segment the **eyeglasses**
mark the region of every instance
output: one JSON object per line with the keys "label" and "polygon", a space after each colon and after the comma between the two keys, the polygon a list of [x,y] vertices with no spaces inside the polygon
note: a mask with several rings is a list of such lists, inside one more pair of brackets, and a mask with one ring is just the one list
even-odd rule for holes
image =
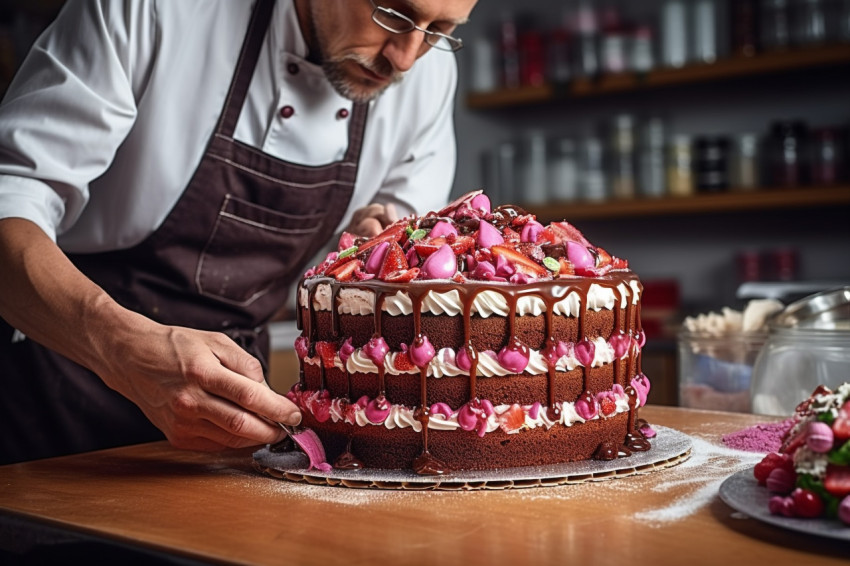
{"label": "eyeglasses", "polygon": [[418,26],[408,17],[392,9],[376,5],[373,0],[369,0],[373,7],[371,18],[377,25],[390,32],[397,34],[405,34],[417,30],[425,34],[424,39],[427,44],[437,49],[452,52],[457,51],[463,47],[463,43],[461,39],[452,36],[422,28]]}

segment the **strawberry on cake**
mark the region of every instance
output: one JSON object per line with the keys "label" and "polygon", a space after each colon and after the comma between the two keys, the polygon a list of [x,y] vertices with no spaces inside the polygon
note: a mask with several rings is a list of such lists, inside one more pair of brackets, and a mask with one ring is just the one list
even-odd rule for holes
{"label": "strawberry on cake", "polygon": [[645,340],[640,323],[641,283],[625,261],[592,244],[568,222],[539,223],[535,216],[511,204],[492,208],[489,199],[478,191],[465,195],[442,210],[398,221],[368,241],[343,234],[337,251],[306,273],[298,288],[298,326],[302,333],[295,343],[301,367],[300,380],[287,395],[302,409],[303,424],[318,435],[333,466],[340,469],[375,468],[412,470],[420,474],[441,474],[454,470],[494,469],[621,457],[650,448],[652,429],[637,420],[638,410],[646,401],[650,383],[641,370],[641,349]]}

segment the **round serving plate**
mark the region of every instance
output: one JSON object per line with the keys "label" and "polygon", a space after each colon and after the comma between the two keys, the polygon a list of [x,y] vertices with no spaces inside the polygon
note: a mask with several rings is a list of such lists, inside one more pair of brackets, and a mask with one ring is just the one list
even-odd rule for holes
{"label": "round serving plate", "polygon": [[771,514],[768,507],[768,501],[773,494],[764,486],[760,486],[753,475],[752,468],[735,473],[721,484],[719,491],[720,498],[728,505],[734,509],[756,520],[775,526],[807,534],[837,539],[846,541],[850,541],[850,527],[835,519],[819,519],[793,518]]}
{"label": "round serving plate", "polygon": [[490,490],[544,487],[608,480],[649,473],[677,465],[690,457],[692,446],[691,438],[676,430],[654,425],[657,435],[651,440],[652,448],[645,452],[634,452],[631,456],[608,461],[593,460],[549,465],[509,468],[494,470],[472,470],[452,472],[441,476],[420,476],[409,470],[390,470],[369,468],[360,470],[332,470],[328,472],[291,467],[292,458],[284,454],[272,452],[266,447],[254,453],[254,465],[263,473],[275,478],[302,483],[353,488],[396,490]]}

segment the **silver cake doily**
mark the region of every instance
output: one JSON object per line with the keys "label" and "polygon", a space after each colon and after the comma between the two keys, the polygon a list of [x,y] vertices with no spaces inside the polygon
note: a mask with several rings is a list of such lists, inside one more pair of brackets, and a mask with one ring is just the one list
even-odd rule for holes
{"label": "silver cake doily", "polygon": [[420,476],[409,470],[392,470],[369,468],[358,470],[332,470],[328,472],[291,467],[292,458],[285,454],[271,452],[267,447],[254,453],[254,463],[258,470],[274,478],[303,483],[354,488],[397,490],[492,490],[556,486],[614,479],[649,473],[677,465],[690,457],[692,446],[690,437],[676,430],[654,425],[657,435],[650,440],[652,448],[645,452],[634,452],[631,456],[608,461],[592,460],[540,466],[517,467],[494,470],[471,470],[451,472],[441,476]]}

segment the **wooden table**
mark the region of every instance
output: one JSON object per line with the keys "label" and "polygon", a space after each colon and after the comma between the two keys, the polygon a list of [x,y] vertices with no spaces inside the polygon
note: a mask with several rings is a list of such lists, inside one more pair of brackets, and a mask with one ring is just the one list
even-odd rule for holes
{"label": "wooden table", "polygon": [[718,499],[717,488],[726,476],[750,466],[760,456],[727,450],[719,436],[768,419],[759,416],[648,406],[640,414],[651,422],[678,430],[692,437],[695,451],[690,460],[675,467],[645,475],[579,485],[498,491],[438,492],[375,491],[298,484],[261,475],[252,468],[251,450],[207,455],[176,450],[162,442],[0,467],[0,548],[20,553],[35,543],[72,542],[57,547],[41,544],[24,557],[54,551],[64,557],[75,548],[85,548],[93,557],[108,550],[143,553],[148,561],[164,557],[190,562],[278,564],[457,564],[490,566],[500,564],[738,564],[847,564],[850,544],[833,539],[812,538],[741,516]]}

